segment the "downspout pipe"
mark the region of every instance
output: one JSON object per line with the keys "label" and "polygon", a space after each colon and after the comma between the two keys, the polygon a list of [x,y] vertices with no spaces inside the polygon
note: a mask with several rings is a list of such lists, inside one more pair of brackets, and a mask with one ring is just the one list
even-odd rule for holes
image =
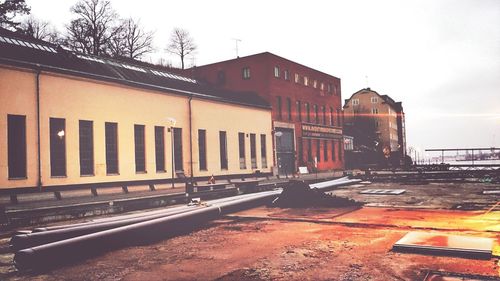
{"label": "downspout pipe", "polygon": [[193,149],[192,130],[192,102],[193,96],[191,95],[190,94],[188,103],[189,109],[189,136],[190,156],[190,184],[192,184],[193,180]]}
{"label": "downspout pipe", "polygon": [[38,160],[37,164],[38,174],[37,183],[37,187],[39,191],[42,191],[42,185],[41,164],[41,145],[40,112],[40,73],[41,75],[40,65],[37,65],[36,70],[36,99],[37,129],[37,160]]}

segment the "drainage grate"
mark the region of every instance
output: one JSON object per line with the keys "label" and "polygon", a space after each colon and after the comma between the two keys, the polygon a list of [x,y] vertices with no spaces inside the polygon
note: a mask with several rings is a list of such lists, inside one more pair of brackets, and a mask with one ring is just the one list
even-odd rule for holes
{"label": "drainage grate", "polygon": [[413,232],[409,232],[402,238],[393,245],[393,250],[404,252],[411,252],[427,254],[432,254],[450,256],[459,256],[469,258],[490,259],[492,255],[493,239],[489,238],[451,235],[435,233]]}
{"label": "drainage grate", "polygon": [[407,190],[403,189],[368,189],[358,192],[361,194],[366,194],[383,195],[399,195],[405,192]]}

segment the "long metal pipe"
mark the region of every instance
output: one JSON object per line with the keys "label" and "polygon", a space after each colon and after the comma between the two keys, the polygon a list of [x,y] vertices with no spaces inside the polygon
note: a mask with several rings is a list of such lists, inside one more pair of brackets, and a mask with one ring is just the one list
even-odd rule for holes
{"label": "long metal pipe", "polygon": [[220,204],[183,213],[154,219],[80,236],[21,250],[16,253],[14,259],[15,266],[20,270],[45,270],[82,258],[88,257],[104,250],[127,245],[135,245],[164,238],[188,231],[222,215],[252,207],[271,201],[276,196],[276,192],[270,192],[263,194],[256,194],[252,197],[220,203]]}

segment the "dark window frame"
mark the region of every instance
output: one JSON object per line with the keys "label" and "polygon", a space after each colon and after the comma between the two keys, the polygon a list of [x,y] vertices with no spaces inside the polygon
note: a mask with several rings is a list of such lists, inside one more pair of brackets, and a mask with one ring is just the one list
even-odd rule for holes
{"label": "dark window frame", "polygon": [[7,162],[8,166],[8,180],[17,179],[27,179],[27,149],[26,126],[26,115],[19,115],[7,114],[7,150],[8,158]]}
{"label": "dark window frame", "polygon": [[199,170],[202,171],[207,171],[207,155],[206,136],[206,130],[204,129],[198,129],[198,142],[199,162]]}
{"label": "dark window frame", "polygon": [[257,161],[256,142],[256,134],[252,134],[251,132],[250,137],[250,150],[251,168],[253,169],[257,169]]}
{"label": "dark window frame", "polygon": [[227,135],[226,131],[219,131],[219,135],[220,153],[220,158],[221,170],[228,170],[228,160],[227,141]]}
{"label": "dark window frame", "polygon": [[66,134],[66,123],[64,118],[53,118],[49,118],[50,140],[50,165],[51,177],[66,177],[67,175]]}
{"label": "dark window frame", "polygon": [[281,96],[277,96],[276,98],[277,104],[277,109],[278,119],[280,120],[284,119],[282,117],[282,100]]}
{"label": "dark window frame", "polygon": [[323,154],[324,158],[324,161],[327,162],[328,160],[328,147],[327,140],[324,140],[323,142],[324,156]]}
{"label": "dark window frame", "polygon": [[297,119],[298,121],[302,121],[302,114],[301,105],[301,101],[296,101],[297,113]]}
{"label": "dark window frame", "polygon": [[266,136],[265,134],[261,134],[260,136],[261,146],[261,164],[262,168],[267,168],[267,151],[266,140]]}
{"label": "dark window frame", "polygon": [[240,169],[242,169],[242,170],[247,168],[246,163],[246,158],[245,139],[245,133],[241,132],[239,132],[238,135],[239,153],[239,161]]}
{"label": "dark window frame", "polygon": [[166,168],[165,145],[165,127],[163,126],[155,126],[155,164],[156,172],[166,172]]}
{"label": "dark window frame", "polygon": [[119,153],[118,130],[118,123],[114,122],[105,122],[105,142],[106,164],[106,175],[115,175],[119,174]]}
{"label": "dark window frame", "polygon": [[291,98],[288,97],[286,98],[287,102],[287,106],[288,120],[291,121],[292,121],[292,105]]}
{"label": "dark window frame", "polygon": [[318,138],[316,141],[317,148],[316,146],[316,156],[318,164],[320,161],[321,163],[321,142]]}
{"label": "dark window frame", "polygon": [[134,144],[135,166],[135,172],[138,173],[147,173],[146,164],[146,154],[145,131],[145,125],[138,124],[134,124]]}
{"label": "dark window frame", "polygon": [[94,143],[93,136],[94,138],[93,129],[93,121],[87,120],[79,120],[79,156],[80,172],[80,176],[95,176],[94,165]]}

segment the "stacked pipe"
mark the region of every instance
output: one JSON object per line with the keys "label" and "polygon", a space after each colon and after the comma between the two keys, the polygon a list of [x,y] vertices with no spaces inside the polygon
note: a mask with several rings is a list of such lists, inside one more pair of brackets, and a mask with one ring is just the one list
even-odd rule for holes
{"label": "stacked pipe", "polygon": [[[18,270],[45,270],[94,255],[105,250],[132,245],[138,245],[148,243],[187,232],[223,215],[265,204],[272,201],[282,191],[276,190],[265,192],[243,195],[208,201],[206,206],[187,206],[172,208],[165,210],[145,212],[140,214],[128,215],[82,223],[53,227],[37,228],[32,233],[15,235],[11,240],[11,246],[16,252],[13,262]],[[326,189],[341,185],[346,185],[360,181],[341,178],[336,180],[313,184],[312,188]]]}

